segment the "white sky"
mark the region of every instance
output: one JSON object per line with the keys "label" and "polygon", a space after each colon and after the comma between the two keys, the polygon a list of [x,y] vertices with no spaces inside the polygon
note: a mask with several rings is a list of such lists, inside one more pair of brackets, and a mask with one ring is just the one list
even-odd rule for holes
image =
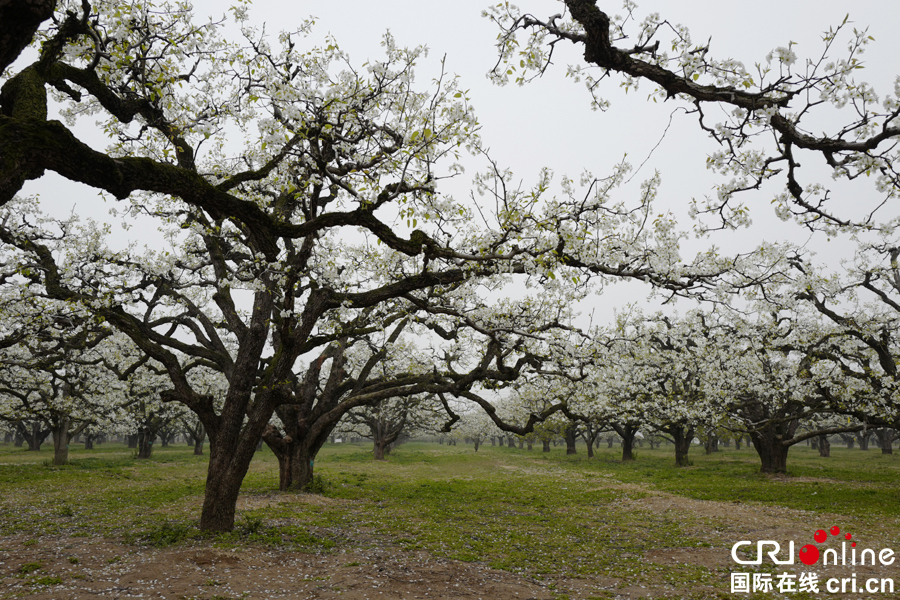
{"label": "white sky", "polygon": [[[437,71],[442,56],[446,55],[448,71],[459,75],[472,100],[482,126],[481,135],[501,166],[509,166],[527,187],[543,166],[576,178],[585,168],[603,176],[625,153],[636,168],[658,143],[676,104],[647,102],[650,85],[625,96],[615,78],[606,81],[602,95],[613,103],[608,112],[591,112],[587,90],[564,77],[566,62],[579,62],[579,52],[561,47],[554,65],[542,79],[521,88],[513,84],[501,88],[490,84],[485,75],[496,61],[496,27],[480,13],[488,5],[485,0],[428,1],[424,0],[340,0],[290,3],[259,0],[249,9],[252,22],[265,24],[271,34],[294,29],[301,19],[314,14],[317,22],[311,42],[331,33],[355,65],[381,57],[380,38],[389,28],[400,46],[428,45],[431,54],[418,70],[418,80],[424,85]],[[822,49],[821,32],[841,23],[848,11],[854,26],[868,29],[875,40],[863,57],[866,67],[859,75],[883,95],[893,89],[900,38],[894,35],[900,24],[900,4],[889,0],[860,0],[856,2],[760,0],[750,3],[703,0],[683,2],[648,0],[640,2],[635,16],[640,20],[649,12],[656,11],[671,22],[688,25],[695,43],[702,43],[712,36],[710,55],[716,58],[732,57],[749,65],[763,61],[769,50],[793,40],[799,60],[817,57]],[[662,207],[681,213],[689,200],[709,192],[715,181],[705,169],[705,157],[716,148],[698,129],[695,117],[678,112],[667,135],[625,193],[632,193],[643,179],[659,169],[663,182],[660,198]],[[751,205],[754,227],[748,231],[720,236],[713,241],[726,249],[752,247],[762,239],[791,239],[802,244],[809,235],[798,227],[775,220],[770,206],[771,194],[744,198]],[[90,193],[52,177],[29,188],[52,196],[59,209]],[[628,299],[637,300],[646,296],[646,289],[633,285],[604,295],[597,303],[604,311]],[[815,242],[823,260],[835,263],[853,252],[847,241]],[[519,5],[541,19],[562,11],[562,2],[550,0],[520,0]],[[221,15],[224,4],[207,0],[195,2],[197,18]],[[609,13],[622,13],[620,2],[599,3]],[[458,180],[450,190],[455,194],[467,194],[465,180]]]}

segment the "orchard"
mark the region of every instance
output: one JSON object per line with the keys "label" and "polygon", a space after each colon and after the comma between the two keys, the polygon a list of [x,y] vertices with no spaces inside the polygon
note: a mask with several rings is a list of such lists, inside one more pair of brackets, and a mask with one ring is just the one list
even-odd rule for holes
{"label": "orchard", "polygon": [[[516,482],[535,494],[467,496],[468,502],[509,503],[540,511],[551,487],[588,478],[607,466],[621,484],[650,466],[656,491],[699,468],[726,488],[731,467],[715,460],[729,454],[767,491],[790,485],[795,453],[802,471],[858,463],[888,470],[900,420],[900,243],[898,235],[900,77],[867,69],[866,52],[879,45],[858,14],[830,24],[815,46],[788,41],[759,56],[720,56],[715,35],[692,34],[674,6],[665,14],[590,0],[504,2],[480,8],[494,54],[481,57],[491,86],[483,92],[455,73],[452,51],[440,59],[380,31],[380,55],[354,57],[312,17],[266,24],[254,15],[266,6],[195,7],[186,2],[0,0],[0,435],[12,466],[60,474],[113,448],[144,474],[184,443],[192,447],[186,479],[206,478],[177,497],[190,531],[175,542],[260,532],[272,515],[241,522],[248,494],[361,500],[339,490],[370,469],[389,498],[413,476],[404,442],[428,440],[442,463],[497,460],[518,471],[551,463]],[[527,100],[548,90],[562,104],[577,99],[583,114],[538,114],[517,129],[534,137],[526,156],[548,165],[524,172],[508,167],[523,157],[490,138],[497,111],[478,112],[482,93]],[[599,573],[580,552],[557,548],[563,563],[540,567],[473,542],[472,550],[443,553],[532,576],[548,572]],[[630,156],[635,131],[618,138],[612,120],[624,109],[647,117],[638,137],[658,139],[645,156]],[[387,537],[403,541],[402,523],[431,555],[442,553],[401,510]],[[373,445],[368,461],[343,471],[338,467],[365,438]],[[603,123],[610,131],[587,138],[553,122]],[[806,511],[783,490],[752,500]],[[585,157],[562,174],[553,163],[555,148]],[[706,179],[667,184],[668,163]],[[720,494],[687,486],[685,495],[711,502],[726,501]],[[55,450],[44,466],[36,459],[49,436]],[[870,442],[879,446],[883,464],[862,457]],[[863,514],[862,502],[846,504],[848,519]],[[531,525],[510,523],[510,541]]]}

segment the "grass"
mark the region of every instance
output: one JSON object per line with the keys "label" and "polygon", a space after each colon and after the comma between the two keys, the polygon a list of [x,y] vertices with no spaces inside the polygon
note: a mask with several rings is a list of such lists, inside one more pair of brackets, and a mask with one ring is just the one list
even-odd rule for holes
{"label": "grass", "polygon": [[825,460],[804,446],[791,450],[788,477],[761,476],[754,451],[726,449],[709,457],[692,447],[693,466],[675,469],[672,449],[641,449],[637,462],[620,463],[618,448],[598,450],[596,457],[565,456],[561,447],[549,453],[487,446],[474,454],[472,447],[414,443],[399,447],[386,462],[373,462],[369,447],[348,444],[326,447],[315,462],[322,501],[311,502],[304,496],[277,492],[277,462],[268,450],[258,452],[241,491],[251,507],[240,511],[234,532],[209,539],[196,529],[205,476],[206,457],[194,457],[186,446],[155,449],[151,461],[136,461],[127,448],[107,443],[95,451],[71,450],[69,464],[58,468],[43,463],[50,451],[35,453],[0,445],[0,534],[20,534],[33,540],[47,534],[102,535],[124,538],[137,545],[164,547],[188,543],[207,543],[227,547],[254,545],[306,551],[327,551],[340,545],[390,542],[403,550],[426,550],[436,555],[477,562],[535,577],[613,577],[633,585],[720,586],[725,573],[691,564],[661,564],[645,560],[645,553],[662,548],[698,548],[711,545],[709,532],[718,526],[709,516],[649,511],[639,500],[659,491],[696,499],[796,508],[811,512],[837,513],[860,522],[890,522],[900,515],[900,456],[882,456],[878,450],[863,451],[832,448],[832,457]]}

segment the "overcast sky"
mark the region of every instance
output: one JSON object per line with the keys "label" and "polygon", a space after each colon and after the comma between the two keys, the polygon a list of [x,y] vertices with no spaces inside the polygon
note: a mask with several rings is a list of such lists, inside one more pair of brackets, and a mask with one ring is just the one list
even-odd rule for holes
{"label": "overcast sky", "polygon": [[[607,112],[591,112],[587,90],[564,77],[566,63],[579,61],[579,52],[565,47],[545,77],[524,87],[491,85],[485,75],[496,62],[496,27],[480,14],[487,4],[484,0],[440,2],[433,0],[339,0],[289,3],[259,0],[250,9],[251,21],[265,25],[271,34],[294,29],[306,16],[315,16],[317,23],[309,43],[320,41],[331,33],[356,65],[382,56],[381,37],[389,29],[401,46],[428,45],[431,55],[418,69],[418,80],[424,84],[435,74],[444,55],[449,72],[460,75],[463,89],[468,89],[482,127],[482,136],[500,165],[510,167],[527,186],[543,166],[576,178],[585,168],[601,176],[625,155],[636,168],[655,150],[624,194],[635,193],[640,181],[659,169],[662,175],[661,206],[681,213],[691,198],[708,194],[715,181],[705,169],[705,157],[716,148],[698,129],[695,118],[676,110],[676,102],[648,103],[649,85],[625,96],[615,78],[606,81],[602,95],[613,103]],[[636,13],[639,21],[649,12],[658,11],[664,19],[689,26],[695,44],[711,39],[710,55],[716,58],[732,57],[749,65],[762,61],[772,48],[794,42],[800,60],[822,53],[821,32],[841,23],[848,13],[853,26],[868,29],[875,40],[864,56],[866,68],[859,74],[882,94],[892,90],[900,48],[900,3],[884,0],[845,2],[762,0],[750,3],[700,0],[682,2],[640,1]],[[713,240],[722,247],[740,243],[742,250],[755,245],[763,238],[805,241],[808,235],[798,227],[775,220],[770,205],[771,195],[760,194],[758,198],[747,197],[755,224],[750,231]],[[542,19],[564,10],[561,2],[551,0],[521,0],[520,7]],[[812,243],[826,260],[834,262],[851,253],[853,248],[840,240],[826,244],[823,240]],[[55,204],[73,203],[85,190],[58,195],[60,183],[51,179],[30,189],[55,191]],[[206,0],[194,3],[197,17],[221,15],[224,4]],[[607,307],[646,293],[637,287],[630,293],[604,295],[603,305]],[[621,3],[599,3],[609,13],[621,13]],[[456,194],[468,192],[462,179],[449,190]],[[661,144],[660,140],[671,117],[672,124]]]}

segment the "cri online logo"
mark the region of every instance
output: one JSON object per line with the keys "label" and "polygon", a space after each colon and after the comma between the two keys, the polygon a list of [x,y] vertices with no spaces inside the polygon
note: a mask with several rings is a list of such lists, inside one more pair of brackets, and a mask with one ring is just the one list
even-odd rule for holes
{"label": "cri online logo", "polygon": [[[843,537],[839,553],[837,549],[829,548],[823,551],[813,544],[807,544],[802,547],[797,555],[800,561],[807,565],[814,565],[822,558],[822,566],[835,565],[849,566],[856,565],[876,565],[876,552],[872,549],[863,549],[858,555],[856,550],[857,542],[850,542],[852,536],[849,532],[841,536],[841,531],[838,526],[834,526],[829,529],[831,537]],[[740,564],[757,565],[762,564],[764,555],[768,555],[774,564],[794,564],[794,542],[790,541],[788,547],[788,557],[784,560],[777,558],[782,546],[777,542],[770,540],[761,540],[756,543],[757,549],[756,559],[750,560],[745,560],[739,557],[738,550],[743,547],[753,545],[752,541],[740,541],[733,545],[731,554],[733,559]],[[884,566],[893,564],[895,559],[893,550],[886,548],[877,552],[877,562]],[[813,536],[815,542],[821,544],[827,542],[829,535],[824,529],[818,529]],[[848,552],[848,541],[851,545]]]}

